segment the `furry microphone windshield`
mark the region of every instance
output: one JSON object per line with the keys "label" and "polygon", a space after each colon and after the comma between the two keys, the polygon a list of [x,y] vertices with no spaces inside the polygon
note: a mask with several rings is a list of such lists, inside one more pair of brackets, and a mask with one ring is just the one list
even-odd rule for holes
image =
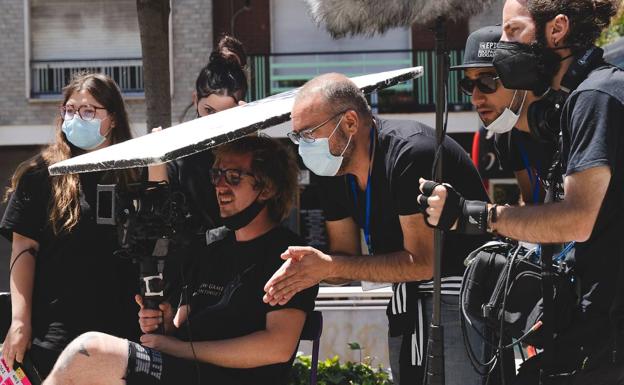
{"label": "furry microphone windshield", "polygon": [[397,27],[407,27],[413,24],[422,25],[428,25],[433,22],[439,17],[443,17],[449,20],[459,20],[480,12],[488,5],[494,2],[494,0],[305,0],[308,6],[312,17],[317,24],[325,24],[328,31],[335,39],[349,35],[373,35],[377,33],[383,33],[389,29]]}

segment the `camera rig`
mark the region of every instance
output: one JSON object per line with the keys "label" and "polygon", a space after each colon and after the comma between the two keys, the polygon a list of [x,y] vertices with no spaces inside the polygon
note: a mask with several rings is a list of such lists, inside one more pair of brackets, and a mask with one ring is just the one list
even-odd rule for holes
{"label": "camera rig", "polygon": [[166,258],[187,243],[183,235],[187,226],[188,209],[185,196],[182,192],[173,190],[167,182],[156,182],[146,181],[129,184],[123,187],[113,184],[97,186],[97,198],[96,219],[98,224],[117,226],[120,249],[115,252],[115,256],[131,259],[139,265],[139,277],[144,306],[149,309],[159,309],[158,305],[165,299],[165,279],[163,275]]}

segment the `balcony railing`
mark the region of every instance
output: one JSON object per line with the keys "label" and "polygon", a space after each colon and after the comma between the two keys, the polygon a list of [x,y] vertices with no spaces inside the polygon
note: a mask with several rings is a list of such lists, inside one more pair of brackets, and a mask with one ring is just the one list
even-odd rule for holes
{"label": "balcony railing", "polygon": [[62,88],[68,84],[75,73],[82,71],[99,72],[104,73],[112,78],[116,81],[124,95],[143,95],[144,89],[142,59],[131,59],[91,60],[38,61],[31,61],[31,98],[57,98],[62,92]]}
{"label": "balcony railing", "polygon": [[[382,112],[403,112],[432,111],[435,107],[436,92],[435,87],[436,74],[435,69],[436,59],[434,50],[384,50],[382,51],[320,52],[309,52],[263,55],[251,55],[250,62],[252,77],[248,100],[255,100],[300,86],[310,79],[320,74],[330,72],[339,72],[349,76],[356,76],[414,66],[424,66],[423,77],[401,84],[380,92],[377,98],[370,101]],[[461,71],[451,71],[449,75],[448,93],[450,109],[469,109],[470,99],[460,93],[458,87]],[[463,59],[463,50],[452,50],[449,52],[451,65],[460,64]]]}
{"label": "balcony railing", "polygon": [[[351,76],[356,76],[414,66],[424,66],[424,73],[422,77],[382,91],[370,102],[381,112],[413,112],[434,110],[436,97],[435,82],[436,73],[435,69],[436,59],[434,50],[385,50],[380,51],[317,52],[259,55],[250,55],[251,84],[247,99],[256,100],[300,86],[310,79],[320,74],[330,72],[339,72]],[[102,72],[112,77],[119,85],[124,95],[143,95],[143,77],[142,60],[138,58],[125,59],[95,60],[33,61],[31,65],[31,97],[36,98],[58,97],[75,72],[85,70]],[[457,83],[461,74],[460,71],[451,71],[449,75],[448,93],[450,110],[465,109],[469,107],[470,99],[459,92]],[[451,66],[462,62],[463,50],[450,50]]]}

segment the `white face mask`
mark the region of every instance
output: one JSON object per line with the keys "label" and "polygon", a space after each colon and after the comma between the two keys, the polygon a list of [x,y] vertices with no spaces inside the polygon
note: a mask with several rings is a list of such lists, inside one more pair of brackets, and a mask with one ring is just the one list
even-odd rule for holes
{"label": "white face mask", "polygon": [[304,141],[299,142],[298,151],[306,167],[315,174],[321,176],[335,176],[339,170],[343,160],[343,156],[349,146],[352,136],[349,136],[349,139],[342,153],[338,156],[331,154],[329,146],[329,140],[338,128],[344,116],[344,114],[328,138],[319,138],[310,144]]}
{"label": "white face mask", "polygon": [[486,126],[487,133],[486,138],[489,139],[496,133],[500,134],[511,131],[515,126],[518,120],[524,104],[526,97],[528,91],[524,91],[524,95],[520,106],[516,114],[509,108],[512,106],[518,92],[517,90],[516,90],[512,99],[509,106],[505,108],[502,114],[496,119],[490,125]]}

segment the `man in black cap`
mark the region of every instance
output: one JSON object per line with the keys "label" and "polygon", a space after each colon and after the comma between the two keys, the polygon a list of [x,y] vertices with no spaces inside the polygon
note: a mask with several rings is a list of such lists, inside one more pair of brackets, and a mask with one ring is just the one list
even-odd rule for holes
{"label": "man in black cap", "polygon": [[471,97],[471,102],[476,109],[487,131],[487,139],[495,137],[495,146],[501,166],[506,170],[513,171],[519,186],[523,203],[538,203],[543,201],[544,191],[541,181],[546,176],[553,155],[556,151],[555,143],[540,142],[531,135],[527,117],[528,106],[537,99],[532,91],[512,90],[504,88],[492,63],[495,51],[502,34],[501,26],[486,26],[472,33],[467,39],[464,60],[462,65],[451,67],[451,70],[463,70],[465,76],[460,82],[460,90]]}

